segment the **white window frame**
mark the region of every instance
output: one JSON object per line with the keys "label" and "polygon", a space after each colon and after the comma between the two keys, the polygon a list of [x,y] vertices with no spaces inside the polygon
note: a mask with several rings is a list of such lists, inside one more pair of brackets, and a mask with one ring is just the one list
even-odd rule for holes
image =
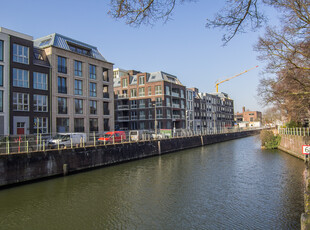
{"label": "white window frame", "polygon": [[33,72],[33,88],[36,89],[44,90],[48,90],[48,83],[47,74],[43,73],[35,72]]}
{"label": "white window frame", "polygon": [[[13,46],[13,62],[16,62],[25,64],[29,64],[29,47],[24,46],[17,44],[14,43]],[[20,49],[21,47],[21,51]],[[16,54],[15,52],[16,50]]]}
{"label": "white window frame", "polygon": [[14,87],[18,87],[29,88],[29,71],[21,69],[15,68],[13,68],[13,85]]}
{"label": "white window frame", "polygon": [[139,88],[139,96],[141,97],[145,96],[145,88],[143,87],[141,88]]}
{"label": "white window frame", "polygon": [[[29,94],[25,93],[13,92],[13,111],[29,111]],[[19,102],[19,96],[21,96],[21,102]],[[25,102],[26,99],[26,104]]]}
{"label": "white window frame", "polygon": [[162,87],[160,86],[155,86],[155,95],[161,95],[162,93]]}
{"label": "white window frame", "polygon": [[[35,117],[34,120],[34,130],[36,134],[36,132],[43,133],[48,133],[48,118],[46,117]],[[39,120],[39,127],[37,127],[37,120]],[[44,121],[45,119],[45,123]]]}
{"label": "white window frame", "polygon": [[46,95],[40,95],[34,94],[33,97],[34,102],[33,100],[33,106],[34,112],[48,112],[48,96]]}

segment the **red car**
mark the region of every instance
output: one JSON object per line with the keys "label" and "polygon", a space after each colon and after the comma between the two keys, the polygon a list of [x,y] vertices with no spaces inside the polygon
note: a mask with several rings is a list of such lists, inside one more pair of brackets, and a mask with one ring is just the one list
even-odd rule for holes
{"label": "red car", "polygon": [[126,135],[124,131],[111,131],[113,132],[108,132],[104,134],[104,136],[99,138],[98,141],[100,142],[111,143],[115,142],[113,143],[119,143],[126,140]]}

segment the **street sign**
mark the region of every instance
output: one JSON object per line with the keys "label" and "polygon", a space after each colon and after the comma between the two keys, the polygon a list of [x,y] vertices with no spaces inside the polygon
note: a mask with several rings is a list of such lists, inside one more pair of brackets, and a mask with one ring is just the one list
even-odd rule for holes
{"label": "street sign", "polygon": [[310,153],[310,145],[303,145],[302,148],[302,154],[309,155]]}

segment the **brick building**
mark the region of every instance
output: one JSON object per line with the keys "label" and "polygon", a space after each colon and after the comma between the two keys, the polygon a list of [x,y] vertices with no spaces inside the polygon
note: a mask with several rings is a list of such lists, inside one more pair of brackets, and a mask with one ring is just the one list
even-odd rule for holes
{"label": "brick building", "polygon": [[262,122],[262,113],[259,111],[247,111],[246,112],[245,107],[242,108],[242,113],[236,113],[235,116],[235,121],[238,122]]}
{"label": "brick building", "polygon": [[186,126],[185,118],[186,102],[186,88],[181,83],[176,76],[161,71],[152,73],[143,73],[132,70],[127,72],[127,75],[123,75],[119,77],[114,78],[115,108],[115,119],[117,128],[123,130],[148,129],[155,129],[155,119],[157,123],[157,129],[185,128]]}

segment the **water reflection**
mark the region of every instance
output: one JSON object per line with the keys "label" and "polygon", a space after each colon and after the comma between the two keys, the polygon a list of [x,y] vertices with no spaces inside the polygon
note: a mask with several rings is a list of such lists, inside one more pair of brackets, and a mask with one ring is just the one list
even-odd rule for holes
{"label": "water reflection", "polygon": [[6,229],[296,229],[300,228],[299,221],[300,215],[303,210],[303,174],[304,166],[303,162],[280,151],[262,151],[254,136],[241,139],[193,149],[105,168],[93,171],[0,191],[0,225]]}

